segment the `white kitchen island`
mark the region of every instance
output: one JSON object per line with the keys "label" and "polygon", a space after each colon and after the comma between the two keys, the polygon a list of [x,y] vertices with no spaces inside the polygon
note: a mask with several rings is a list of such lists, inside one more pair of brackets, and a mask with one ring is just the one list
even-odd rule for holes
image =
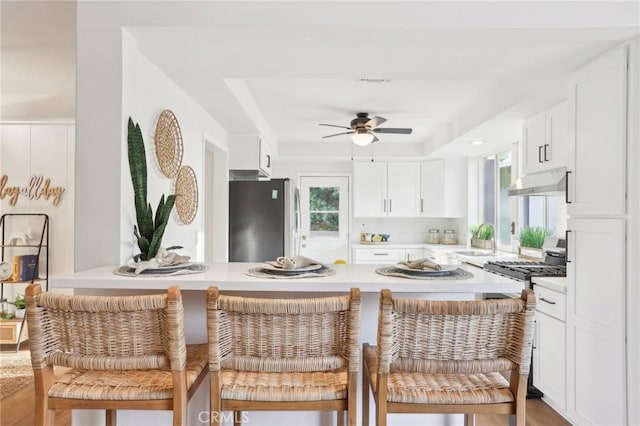
{"label": "white kitchen island", "polygon": [[[50,289],[73,289],[76,294],[107,295],[142,294],[164,291],[172,285],[178,285],[182,291],[185,308],[186,337],[188,343],[206,342],[206,291],[209,286],[217,286],[223,293],[264,297],[317,297],[348,292],[351,287],[360,288],[362,301],[361,340],[375,344],[376,338],[379,293],[383,289],[390,289],[396,297],[412,297],[445,300],[465,300],[481,298],[484,293],[519,293],[523,287],[523,283],[496,275],[470,265],[462,264],[460,268],[472,273],[473,278],[456,280],[437,279],[433,280],[420,280],[378,275],[374,270],[382,265],[332,265],[337,274],[326,277],[292,279],[274,278],[256,278],[245,275],[245,271],[260,264],[244,263],[221,263],[212,265],[203,273],[165,277],[126,277],[113,274],[116,266],[107,266],[65,275],[52,276]],[[248,426],[276,425],[281,426],[333,426],[336,420],[334,413],[298,412],[250,412]],[[406,415],[394,414],[389,416],[389,425],[446,425],[463,424],[462,415]],[[171,424],[171,412],[129,411],[118,411],[118,425]],[[208,424],[208,386],[204,383],[190,402],[188,425]],[[88,425],[104,425],[104,413],[88,410],[74,410],[73,424]],[[359,406],[358,421],[360,425],[361,414]]]}

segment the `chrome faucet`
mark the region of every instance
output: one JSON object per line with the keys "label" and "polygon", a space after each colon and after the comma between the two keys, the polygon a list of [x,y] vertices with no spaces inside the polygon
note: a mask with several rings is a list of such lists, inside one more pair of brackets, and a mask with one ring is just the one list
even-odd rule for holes
{"label": "chrome faucet", "polygon": [[476,239],[478,239],[481,229],[485,226],[490,226],[492,230],[492,234],[491,238],[492,244],[493,250],[492,248],[492,253],[495,254],[497,253],[496,234],[496,230],[494,225],[490,223],[483,223],[477,228],[476,232],[473,237]]}

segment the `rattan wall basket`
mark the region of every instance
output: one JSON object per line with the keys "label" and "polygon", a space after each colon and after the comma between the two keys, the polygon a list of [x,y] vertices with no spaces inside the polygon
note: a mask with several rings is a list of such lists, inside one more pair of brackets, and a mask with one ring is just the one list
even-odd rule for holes
{"label": "rattan wall basket", "polygon": [[174,178],[177,174],[180,168],[183,156],[183,142],[180,127],[177,119],[171,110],[164,110],[159,116],[156,124],[155,137],[155,152],[159,168],[166,177],[170,178]]}
{"label": "rattan wall basket", "polygon": [[198,189],[196,175],[193,169],[189,166],[181,166],[176,176],[174,193],[176,196],[175,206],[179,221],[183,224],[190,224],[195,218],[198,206]]}

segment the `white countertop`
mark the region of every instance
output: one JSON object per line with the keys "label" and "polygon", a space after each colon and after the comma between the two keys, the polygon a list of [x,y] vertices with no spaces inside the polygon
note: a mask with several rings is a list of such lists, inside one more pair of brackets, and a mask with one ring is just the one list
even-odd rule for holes
{"label": "white countertop", "polygon": [[244,274],[251,267],[261,265],[257,263],[218,263],[210,266],[207,271],[202,273],[164,277],[126,277],[113,274],[116,266],[105,266],[70,274],[51,276],[50,288],[108,289],[152,290],[165,289],[172,285],[179,285],[182,290],[204,290],[214,285],[223,290],[252,291],[315,292],[345,292],[351,287],[358,287],[363,292],[378,292],[383,289],[390,289],[395,292],[440,293],[520,293],[524,284],[469,265],[460,265],[460,268],[472,273],[473,278],[458,280],[419,280],[385,276],[375,273],[375,269],[383,265],[330,265],[336,270],[336,274],[327,277],[291,279],[273,278],[255,278]]}
{"label": "white countertop", "polygon": [[447,251],[464,250],[469,248],[464,245],[431,244],[427,243],[375,243],[367,244],[357,243],[351,245],[352,248],[357,249],[378,249],[382,248],[397,249],[414,249],[425,248],[434,250]]}

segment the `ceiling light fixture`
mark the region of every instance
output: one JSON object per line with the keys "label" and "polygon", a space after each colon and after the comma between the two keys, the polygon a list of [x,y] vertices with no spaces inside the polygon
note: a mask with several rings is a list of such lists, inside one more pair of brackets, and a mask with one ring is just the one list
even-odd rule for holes
{"label": "ceiling light fixture", "polygon": [[353,143],[359,146],[365,146],[371,143],[374,139],[374,135],[365,130],[364,128],[363,131],[358,130],[357,132],[352,135],[352,139]]}
{"label": "ceiling light fixture", "polygon": [[485,141],[483,140],[473,140],[469,142],[472,145],[481,145],[485,143]]}

